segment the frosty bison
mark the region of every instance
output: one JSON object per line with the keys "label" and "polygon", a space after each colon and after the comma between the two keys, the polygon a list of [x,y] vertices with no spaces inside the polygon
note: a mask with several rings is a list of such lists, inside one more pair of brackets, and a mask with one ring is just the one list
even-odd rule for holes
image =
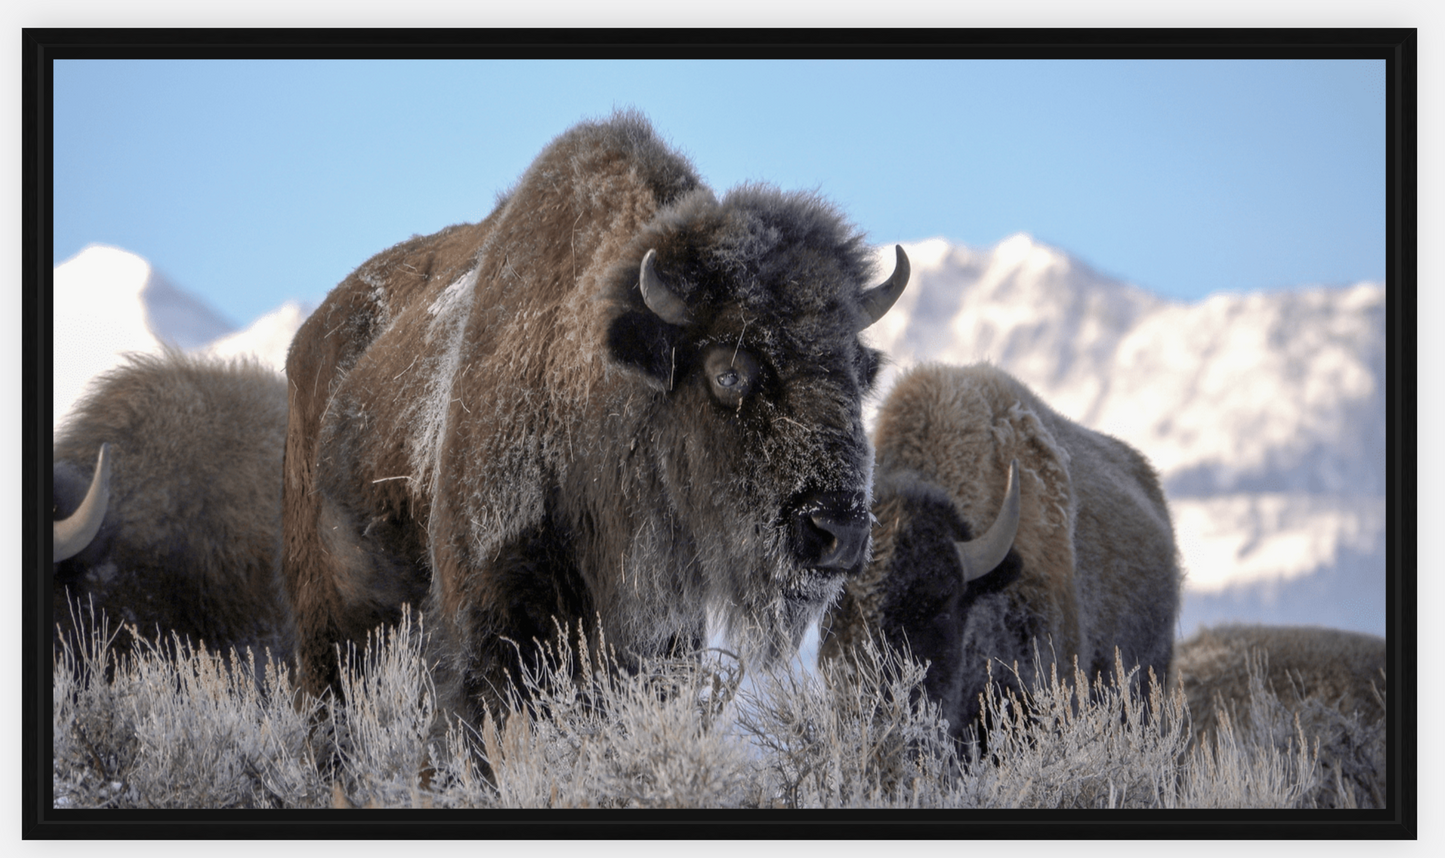
{"label": "frosty bison", "polygon": [[[90,604],[113,625],[132,623],[143,636],[168,638],[172,631],[219,651],[252,646],[263,661],[267,647],[278,659],[288,656],[291,634],[279,580],[281,468],[286,418],[285,382],[278,374],[247,361],[222,362],[167,350],[159,354],[137,354],[99,378],[58,431],[53,441],[53,618],[58,635],[74,636],[72,601],[86,613]],[[128,646],[129,634],[123,631],[119,644]]]}
{"label": "frosty bison", "polygon": [[533,641],[553,637],[555,622],[604,633],[620,652],[641,655],[700,644],[710,614],[750,653],[764,661],[790,650],[867,555],[872,454],[859,409],[880,360],[858,337],[894,303],[909,277],[901,247],[893,275],[874,286],[868,246],[832,207],[815,196],[748,184],[716,198],[685,159],[661,144],[643,117],[620,113],[601,123],[582,123],[553,140],[483,221],[413,238],[372,258],[334,289],[298,332],[289,352],[290,408],[284,482],[284,575],[298,623],[298,662],[304,685],[317,694],[336,682],[335,646],[396,618],[405,602],[423,606],[445,705],[474,715],[496,696]]}
{"label": "frosty bison", "polygon": [[[1255,716],[1283,715],[1283,736],[1274,738],[1295,738],[1294,721],[1296,717],[1312,752],[1318,743],[1322,779],[1310,802],[1321,807],[1385,807],[1386,779],[1384,748],[1386,641],[1378,636],[1319,627],[1242,625],[1229,624],[1201,630],[1177,647],[1173,672],[1185,695],[1193,725],[1195,743],[1211,741],[1218,733],[1221,711],[1227,712],[1237,731],[1265,726],[1251,723]],[[1250,675],[1252,670],[1283,707],[1280,712],[1257,712],[1250,704]]]}
{"label": "frosty bison", "polygon": [[923,685],[959,738],[976,721],[991,660],[994,680],[1018,688],[1010,669],[1016,662],[1025,687],[1033,684],[1036,641],[1045,677],[1055,659],[1061,676],[1071,676],[1073,657],[1089,677],[1112,676],[1116,646],[1126,666],[1151,667],[1162,681],[1170,662],[1180,582],[1176,548],[1165,500],[1153,469],[1137,451],[1113,438],[1084,428],[1057,414],[1019,381],[988,364],[963,367],[924,365],[901,378],[880,409],[876,432],[873,557],[865,572],[848,580],[840,599],[823,620],[821,658],[846,657],[863,638],[874,635],[931,662]]}

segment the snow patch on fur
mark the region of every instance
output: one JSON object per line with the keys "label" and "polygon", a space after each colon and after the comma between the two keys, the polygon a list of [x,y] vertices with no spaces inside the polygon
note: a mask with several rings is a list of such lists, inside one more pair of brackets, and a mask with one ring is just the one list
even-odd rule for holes
{"label": "snow patch on fur", "polygon": [[415,478],[429,495],[436,490],[437,464],[441,441],[445,436],[453,382],[461,364],[461,348],[478,276],[478,268],[473,267],[443,290],[426,310],[431,317],[426,336],[428,343],[441,341],[442,345],[436,351],[439,357],[428,360],[422,372],[426,387],[426,395],[410,398],[409,407],[413,434],[408,438],[406,448]]}

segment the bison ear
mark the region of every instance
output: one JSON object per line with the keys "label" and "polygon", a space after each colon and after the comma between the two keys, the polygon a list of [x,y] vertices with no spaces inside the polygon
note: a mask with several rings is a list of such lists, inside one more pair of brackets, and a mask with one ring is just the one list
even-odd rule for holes
{"label": "bison ear", "polygon": [[677,328],[663,321],[651,312],[630,310],[622,313],[613,319],[608,330],[607,345],[611,360],[640,375],[654,389],[665,392],[672,389],[676,374],[676,344]]}

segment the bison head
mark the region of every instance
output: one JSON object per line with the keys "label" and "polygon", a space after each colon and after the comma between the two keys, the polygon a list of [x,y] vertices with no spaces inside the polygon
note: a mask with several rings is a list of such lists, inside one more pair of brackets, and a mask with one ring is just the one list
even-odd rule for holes
{"label": "bison head", "polygon": [[611,358],[650,385],[649,440],[679,532],[672,550],[704,593],[714,617],[744,649],[765,661],[795,648],[807,626],[837,594],[845,575],[862,567],[869,553],[872,451],[862,423],[862,401],[874,383],[881,357],[858,336],[889,309],[907,284],[910,266],[900,246],[893,273],[878,285],[862,238],[819,198],[753,186],[734,191],[719,204],[706,192],[697,192],[663,213],[633,244],[634,252],[615,273],[617,290],[627,297],[607,332]]}
{"label": "bison head", "polygon": [[1018,579],[1022,566],[1017,554],[1011,552],[1020,519],[1018,462],[1012,462],[1009,471],[1009,484],[999,513],[989,529],[975,538],[944,491],[909,474],[879,483],[880,548],[867,577],[873,580],[876,608],[875,631],[896,648],[907,650],[915,659],[930,663],[923,688],[931,699],[941,704],[956,737],[973,721],[977,701],[963,699],[963,671],[977,666],[964,664],[970,609],[975,601],[998,592]]}

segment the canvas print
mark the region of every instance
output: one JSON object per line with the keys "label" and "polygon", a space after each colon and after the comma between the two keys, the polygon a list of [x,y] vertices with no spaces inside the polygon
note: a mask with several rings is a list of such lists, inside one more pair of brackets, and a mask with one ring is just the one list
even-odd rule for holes
{"label": "canvas print", "polygon": [[397,808],[1379,809],[1387,807],[1387,501],[1386,309],[1402,287],[1387,280],[1386,61],[1379,59],[801,61],[54,60],[52,578],[48,588],[54,809]]}

